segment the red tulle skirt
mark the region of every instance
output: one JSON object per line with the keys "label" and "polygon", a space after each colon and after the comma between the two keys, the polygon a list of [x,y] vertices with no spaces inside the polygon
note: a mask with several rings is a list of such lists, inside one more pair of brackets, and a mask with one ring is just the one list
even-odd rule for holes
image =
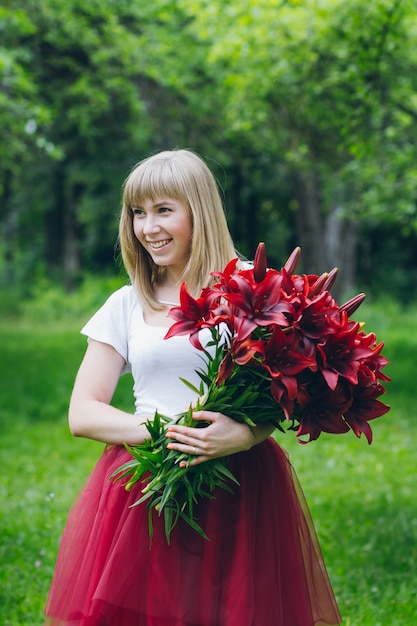
{"label": "red tulle skirt", "polygon": [[198,520],[210,539],[205,540],[181,520],[171,534],[171,545],[167,545],[162,517],[154,516],[154,534],[151,548],[148,531],[148,511],[144,506],[128,507],[140,497],[138,485],[130,492],[126,492],[121,483],[112,483],[109,478],[113,471],[130,458],[124,448],[116,446],[105,450],[85,487],[72,509],[64,532],[45,612],[47,626],[332,626],[340,624],[341,620],[306,503],[286,454],[271,438],[249,451],[230,456],[230,468],[240,483],[233,495],[219,489],[214,500],[203,500],[198,509]]}

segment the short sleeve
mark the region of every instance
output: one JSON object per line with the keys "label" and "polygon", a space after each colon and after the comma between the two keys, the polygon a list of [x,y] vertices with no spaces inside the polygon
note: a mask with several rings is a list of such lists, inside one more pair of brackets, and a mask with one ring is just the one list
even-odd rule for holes
{"label": "short sleeve", "polygon": [[128,320],[131,308],[133,287],[125,286],[113,293],[104,304],[93,316],[81,330],[81,334],[86,335],[87,337],[110,345],[128,362],[129,358],[128,349]]}

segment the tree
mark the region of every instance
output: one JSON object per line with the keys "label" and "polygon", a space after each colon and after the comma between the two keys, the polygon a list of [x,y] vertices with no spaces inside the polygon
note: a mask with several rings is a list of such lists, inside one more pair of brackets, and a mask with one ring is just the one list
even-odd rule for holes
{"label": "tree", "polygon": [[25,12],[5,4],[0,9],[0,27],[2,34],[2,45],[0,49],[0,126],[2,139],[0,143],[0,212],[4,235],[2,244],[4,263],[4,276],[7,282],[13,277],[13,269],[16,258],[20,253],[18,235],[21,207],[17,206],[16,195],[21,191],[22,177],[32,159],[52,149],[42,133],[34,134],[37,129],[35,119],[42,123],[48,121],[48,110],[38,101],[39,89],[32,72],[30,51],[19,46],[20,41],[32,35],[34,28]]}
{"label": "tree", "polygon": [[415,215],[415,192],[409,183],[401,198],[393,198],[396,210],[382,201],[387,193],[378,174],[381,169],[387,173],[386,149],[392,152],[402,146],[407,149],[396,159],[399,168],[390,166],[391,195],[401,179],[415,180],[415,164],[411,156],[416,140],[410,141],[408,133],[414,110],[403,102],[411,102],[415,87],[416,65],[415,26],[417,14],[413,3],[399,0],[374,0],[365,4],[356,0],[287,1],[263,0],[234,3],[225,9],[224,4],[202,1],[192,3],[196,31],[213,42],[208,60],[225,89],[226,126],[231,134],[244,134],[258,153],[267,152],[274,161],[277,180],[291,179],[297,239],[303,247],[305,266],[319,272],[339,263],[345,268],[343,289],[350,287],[355,280],[354,263],[361,220],[368,219],[371,212],[380,219],[406,219],[410,212]]}

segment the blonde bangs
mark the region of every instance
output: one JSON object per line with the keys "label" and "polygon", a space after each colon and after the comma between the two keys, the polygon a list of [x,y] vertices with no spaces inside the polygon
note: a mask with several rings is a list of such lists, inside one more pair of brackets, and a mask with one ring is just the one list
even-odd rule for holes
{"label": "blonde bangs", "polygon": [[141,205],[144,200],[149,199],[153,201],[157,199],[173,198],[187,201],[185,188],[182,177],[175,166],[176,164],[167,156],[163,157],[165,153],[161,153],[156,157],[151,157],[140,164],[141,165],[132,171],[125,183],[124,192],[124,198],[126,205],[130,208]]}

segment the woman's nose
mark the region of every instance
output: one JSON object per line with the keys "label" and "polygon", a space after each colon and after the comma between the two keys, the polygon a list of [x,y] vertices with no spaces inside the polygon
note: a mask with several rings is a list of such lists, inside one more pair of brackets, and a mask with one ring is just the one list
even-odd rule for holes
{"label": "woman's nose", "polygon": [[147,214],[143,228],[144,235],[149,234],[150,234],[158,232],[160,227],[159,224],[158,216]]}

